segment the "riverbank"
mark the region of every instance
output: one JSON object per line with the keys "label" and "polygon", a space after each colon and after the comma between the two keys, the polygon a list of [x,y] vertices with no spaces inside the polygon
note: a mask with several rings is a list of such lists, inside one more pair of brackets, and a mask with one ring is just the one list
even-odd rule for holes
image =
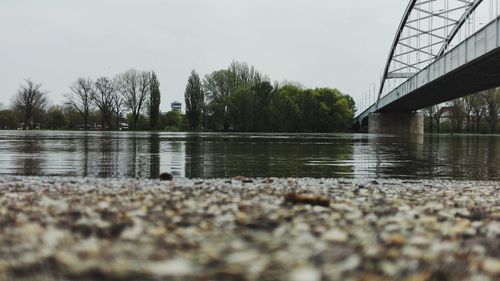
{"label": "riverbank", "polygon": [[378,180],[358,182],[352,180],[318,179],[276,179],[176,180],[172,182],[73,178],[32,178],[0,177],[0,280],[299,280],[304,281],[341,280],[494,280],[500,277],[500,182]]}

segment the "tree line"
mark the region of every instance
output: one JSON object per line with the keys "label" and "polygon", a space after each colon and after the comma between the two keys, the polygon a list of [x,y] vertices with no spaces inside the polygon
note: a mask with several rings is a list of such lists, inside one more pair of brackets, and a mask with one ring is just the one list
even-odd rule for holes
{"label": "tree line", "polygon": [[48,106],[48,93],[42,89],[42,85],[26,79],[15,96],[11,109],[0,108],[0,129],[14,129],[18,128],[27,129],[73,129],[77,128],[85,130],[99,128],[103,130],[113,130],[120,129],[124,121],[132,129],[158,129],[161,117],[160,112],[161,93],[159,89],[160,83],[155,73],[151,71],[129,70],[112,78],[103,76],[96,79],[81,77],[75,80],[69,87],[69,91],[64,97],[65,101],[63,105]]}
{"label": "tree line", "polygon": [[348,95],[342,94],[339,90],[328,88],[305,89],[297,83],[271,83],[269,77],[245,63],[232,62],[227,69],[218,70],[208,74],[202,80],[196,70],[192,71],[187,83],[185,93],[186,115],[187,123],[190,129],[195,130],[226,131],[230,130],[242,132],[344,132],[350,130],[355,110],[354,100]]}
{"label": "tree line", "polygon": [[174,111],[160,113],[161,92],[159,80],[153,71],[130,70],[111,78],[105,76],[94,79],[83,77],[76,79],[68,88],[68,93],[64,95],[64,104],[49,106],[48,95],[41,85],[27,79],[20,87],[10,108],[5,108],[0,105],[0,129],[93,129],[112,130],[123,129],[125,125],[132,130],[166,130],[224,131],[259,132],[342,132],[350,130],[355,109],[354,99],[336,89],[326,88],[306,89],[297,83],[283,82],[270,83],[270,78],[246,63],[232,62],[228,68],[215,71],[206,75],[202,78],[193,70],[188,79],[185,91],[185,99],[186,111],[185,115]]}
{"label": "tree line", "polygon": [[499,133],[499,129],[498,122],[500,118],[500,88],[495,88],[461,98],[442,104],[429,107],[424,110],[428,131],[438,133]]}

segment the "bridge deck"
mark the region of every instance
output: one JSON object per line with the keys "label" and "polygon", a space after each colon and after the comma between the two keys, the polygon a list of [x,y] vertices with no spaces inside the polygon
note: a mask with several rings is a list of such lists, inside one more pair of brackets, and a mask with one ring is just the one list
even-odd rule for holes
{"label": "bridge deck", "polygon": [[426,107],[455,99],[500,85],[500,17],[499,17],[465,40],[421,71],[380,99],[378,106],[374,104],[355,118],[355,123],[361,123],[371,112],[412,112]]}

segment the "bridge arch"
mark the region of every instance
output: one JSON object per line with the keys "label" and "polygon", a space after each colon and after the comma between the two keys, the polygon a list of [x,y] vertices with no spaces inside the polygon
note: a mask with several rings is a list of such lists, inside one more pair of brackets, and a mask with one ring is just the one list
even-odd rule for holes
{"label": "bridge arch", "polygon": [[376,108],[378,108],[380,100],[385,90],[390,91],[387,87],[388,82],[394,81],[394,84],[401,84],[442,56],[446,52],[461,29],[473,13],[484,0],[410,0],[399,26],[390,50],[381,81],[376,103]]}

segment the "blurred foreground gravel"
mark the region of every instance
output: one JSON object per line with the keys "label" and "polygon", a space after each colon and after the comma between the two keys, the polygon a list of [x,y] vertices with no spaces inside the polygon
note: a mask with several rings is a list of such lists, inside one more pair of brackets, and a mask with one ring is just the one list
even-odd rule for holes
{"label": "blurred foreground gravel", "polygon": [[281,280],[304,281],[335,280],[500,280],[500,182],[410,181],[393,180],[362,181],[327,179],[268,179],[176,180],[172,182],[74,178],[30,178],[0,177],[0,280]]}

